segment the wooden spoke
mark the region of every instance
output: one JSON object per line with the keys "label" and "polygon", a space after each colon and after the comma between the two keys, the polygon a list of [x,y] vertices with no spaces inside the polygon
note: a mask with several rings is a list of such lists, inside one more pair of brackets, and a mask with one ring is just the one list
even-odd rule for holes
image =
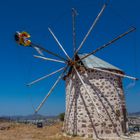
{"label": "wooden spoke", "polygon": [[102,49],[107,47],[115,42],[128,34],[136,30],[136,28],[135,27],[131,27],[129,30],[124,33],[120,35],[114,39],[110,41],[102,46],[98,48],[92,52],[83,57],[79,60],[78,61],[78,62],[88,57],[89,56],[94,54]]}
{"label": "wooden spoke", "polygon": [[49,31],[57,43],[58,45],[64,53],[69,60],[71,60],[71,59],[63,47],[58,40],[55,35],[49,27],[48,29]]}
{"label": "wooden spoke", "polygon": [[74,65],[74,69],[79,79],[83,85],[85,90],[92,101],[93,104],[99,116],[101,117],[101,114],[93,100],[93,98],[92,98],[90,93],[87,88],[83,80],[82,79],[82,78],[77,70],[75,66]]}
{"label": "wooden spoke", "polygon": [[53,72],[42,77],[36,80],[35,80],[32,82],[26,85],[29,86],[30,86],[36,83],[49,77],[65,69],[63,68],[65,67],[61,68]]}
{"label": "wooden spoke", "polygon": [[101,10],[94,21],[92,25],[85,36],[81,43],[79,47],[76,51],[74,57],[82,47],[88,37],[93,29],[97,23],[99,19],[103,13],[107,5],[107,3],[105,3],[102,8]]}
{"label": "wooden spoke", "polygon": [[53,91],[57,85],[64,75],[68,67],[69,66],[66,66],[63,72],[58,78],[55,82],[51,89],[50,89],[48,93],[40,104],[35,111],[36,114],[44,104],[49,96],[50,96]]}
{"label": "wooden spoke", "polygon": [[33,56],[36,58],[43,59],[43,60],[56,62],[62,63],[66,63],[66,62],[58,60],[45,57],[36,55]]}
{"label": "wooden spoke", "polygon": [[77,14],[78,15],[76,10],[73,8],[72,9],[72,29],[73,43],[73,51],[75,55],[76,47],[76,30],[75,25],[76,27],[76,21],[75,23],[76,19]]}
{"label": "wooden spoke", "polygon": [[135,80],[139,80],[137,78],[123,74],[118,73],[109,71],[107,70],[102,69],[98,68],[93,68],[93,69],[103,72],[115,75],[121,77],[129,78],[130,79]]}
{"label": "wooden spoke", "polygon": [[67,61],[66,59],[55,53],[48,50],[47,49],[35,44],[31,43],[31,45],[30,46],[34,48],[34,47],[38,48],[43,51],[48,53],[62,60]]}

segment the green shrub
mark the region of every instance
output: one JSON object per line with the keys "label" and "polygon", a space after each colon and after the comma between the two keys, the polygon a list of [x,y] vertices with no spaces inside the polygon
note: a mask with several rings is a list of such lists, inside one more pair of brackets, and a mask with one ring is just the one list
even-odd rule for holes
{"label": "green shrub", "polygon": [[60,121],[64,121],[65,113],[61,113],[60,115],[59,113],[59,117]]}

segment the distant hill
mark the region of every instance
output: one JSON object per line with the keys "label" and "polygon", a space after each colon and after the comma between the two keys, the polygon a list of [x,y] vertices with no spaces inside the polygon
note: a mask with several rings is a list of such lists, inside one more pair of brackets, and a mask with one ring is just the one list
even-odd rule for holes
{"label": "distant hill", "polygon": [[[40,120],[53,119],[57,119],[60,117],[56,116],[46,116],[38,114],[30,114],[32,115],[23,116],[17,115],[19,116],[0,116],[0,121],[5,120],[14,120],[12,121],[17,120]],[[134,112],[133,113],[129,113],[127,114],[131,117],[132,116],[140,117],[140,112]]]}
{"label": "distant hill", "polygon": [[135,113],[130,113],[127,115],[132,116],[139,116],[140,118],[140,112],[133,112]]}
{"label": "distant hill", "polygon": [[2,116],[1,115],[0,120],[37,120],[35,119],[41,120],[52,119],[56,119],[59,117],[57,116],[46,116],[38,114],[30,114],[32,115],[22,116]]}

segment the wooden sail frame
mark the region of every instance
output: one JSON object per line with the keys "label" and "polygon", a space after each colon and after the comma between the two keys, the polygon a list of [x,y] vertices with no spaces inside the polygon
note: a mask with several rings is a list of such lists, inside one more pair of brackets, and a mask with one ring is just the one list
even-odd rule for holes
{"label": "wooden sail frame", "polygon": [[[62,45],[57,38],[53,31],[49,28],[48,29],[50,33],[53,37],[59,47],[63,52],[65,54],[66,58],[61,56],[42,47],[33,43],[31,43],[30,47],[35,48],[35,47],[54,56],[55,57],[59,58],[60,60],[55,59],[51,58],[48,58],[44,56],[40,56],[34,55],[34,57],[49,61],[61,63],[65,64],[65,67],[59,69],[38,79],[33,81],[26,85],[30,86],[53,75],[61,71],[63,71],[62,72],[57,79],[54,84],[51,88],[48,93],[40,104],[35,111],[36,114],[41,108],[44,104],[53,91],[57,85],[67,72],[69,68],[73,68],[74,69],[82,84],[85,88],[86,90],[85,84],[80,75],[77,68],[79,61],[81,61],[91,55],[109,46],[117,41],[123,37],[136,30],[136,28],[135,27],[131,27],[129,30],[118,36],[112,40],[96,49],[88,54],[82,58],[78,60],[75,60],[76,55],[78,54],[81,48],[82,48],[88,37],[98,22],[100,18],[105,10],[108,4],[109,3],[105,3],[102,7],[100,11],[95,19],[92,24],[87,33],[80,44],[76,50],[76,30],[75,23],[76,11],[73,7],[72,11],[73,23],[72,21],[73,29],[73,47],[74,53],[71,59],[71,57],[70,57]],[[125,77],[133,80],[137,80],[137,78],[130,76],[128,76],[124,74],[120,74],[113,72],[96,68],[94,68],[95,70],[104,72],[116,75],[121,77]],[[100,113],[96,107],[96,105],[94,105],[99,115],[100,117]],[[90,96],[87,90],[86,91],[88,94]],[[38,53],[40,54],[39,51]]]}

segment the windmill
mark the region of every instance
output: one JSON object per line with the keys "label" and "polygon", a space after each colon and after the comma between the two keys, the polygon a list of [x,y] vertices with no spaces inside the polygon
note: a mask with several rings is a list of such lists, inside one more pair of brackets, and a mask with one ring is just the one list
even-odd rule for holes
{"label": "windmill", "polygon": [[[123,90],[122,85],[122,78],[128,78],[133,80],[137,80],[137,78],[130,76],[126,75],[123,71],[116,67],[94,56],[94,54],[116,42],[118,40],[132,32],[136,30],[136,28],[132,27],[127,31],[121,34],[113,39],[107,43],[99,47],[93,51],[87,54],[79,54],[79,52],[83,46],[87,39],[99,20],[108,4],[105,3],[96,17],[87,33],[80,44],[78,48],[76,48],[76,42],[75,19],[77,13],[75,9],[72,9],[73,25],[73,47],[74,53],[72,59],[68,54],[52,30],[53,29],[47,28],[59,47],[63,52],[67,58],[61,56],[57,54],[31,42],[30,35],[26,32],[17,32],[15,35],[15,39],[17,43],[23,46],[27,47],[31,47],[37,51],[40,55],[34,55],[35,58],[43,59],[43,60],[56,62],[65,64],[65,66],[55,71],[40,78],[35,80],[27,85],[30,86],[57,73],[61,72],[61,73],[54,83],[48,93],[38,107],[36,108],[35,113],[37,113],[51,94],[59,82],[63,79],[66,81],[66,107],[64,127],[64,132],[71,135],[76,135],[89,137],[100,138],[104,138],[108,137],[110,138],[115,137],[119,137],[123,135],[127,132],[127,122],[125,102]],[[49,58],[45,57],[44,52],[46,52],[59,59]]]}

